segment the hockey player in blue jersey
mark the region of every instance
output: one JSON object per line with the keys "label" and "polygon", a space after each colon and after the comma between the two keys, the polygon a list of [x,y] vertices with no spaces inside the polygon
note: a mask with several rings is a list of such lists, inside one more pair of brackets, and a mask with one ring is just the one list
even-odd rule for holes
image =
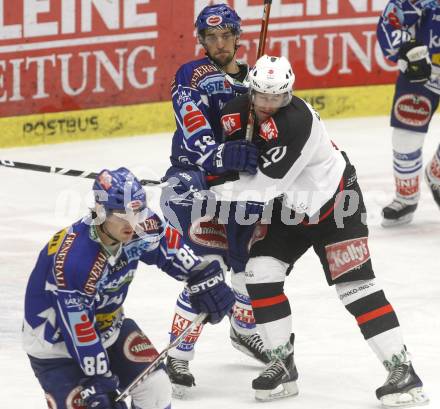
{"label": "hockey player in blue jersey", "polygon": [[[217,261],[209,262],[198,256],[175,230],[163,223],[162,219],[147,207],[146,194],[137,178],[125,167],[113,171],[101,170],[94,183],[95,207],[89,215],[55,234],[41,251],[28,282],[25,298],[25,317],[23,329],[23,344],[35,374],[44,390],[49,408],[66,409],[76,408],[89,409],[127,409],[126,403],[114,402],[118,387],[124,389],[159,355],[150,341],[133,320],[124,316],[123,304],[139,262],[156,266],[177,280],[185,280],[192,292],[188,295],[195,313],[206,312],[211,323],[219,322],[235,302],[233,292],[225,283],[222,269]],[[171,407],[171,384],[162,364],[131,393],[133,409],[163,409]]]}
{"label": "hockey player in blue jersey", "polygon": [[[396,84],[391,116],[393,157],[395,184],[395,199],[383,209],[383,226],[393,226],[410,222],[417,207],[420,195],[420,185],[423,174],[423,160],[422,149],[431,119],[439,104],[440,84],[440,5],[437,0],[390,0],[387,5],[378,23],[377,32],[378,41],[386,58],[397,63],[400,71]],[[436,202],[440,207],[440,145],[425,169],[425,179]]]}
{"label": "hockey player in blue jersey", "polygon": [[[240,18],[235,11],[224,3],[205,7],[200,13],[195,23],[198,39],[206,51],[206,57],[183,64],[176,73],[172,86],[172,97],[177,127],[172,141],[171,168],[166,172],[165,180],[183,181],[184,185],[190,184],[191,177],[198,177],[200,169],[211,181],[242,172],[252,174],[256,172],[257,152],[256,147],[245,141],[223,141],[220,120],[220,112],[226,102],[240,94],[247,93],[248,66],[237,61],[236,56],[240,38]],[[231,340],[234,347],[262,361],[267,361],[261,340],[256,331],[252,310],[244,283],[244,267],[247,260],[247,245],[254,226],[239,226],[235,223],[221,223],[209,216],[191,219],[192,200],[174,202],[165,188],[161,199],[165,217],[181,231],[194,249],[208,257],[224,260],[233,270],[231,281],[237,300],[231,320]],[[202,328],[196,333],[190,334],[184,343],[170,352],[167,362],[167,368],[174,386],[175,396],[183,396],[186,387],[194,385],[194,378],[189,369],[188,362],[194,358],[194,347]],[[171,334],[172,338],[180,333],[179,323],[193,321],[194,314],[185,289],[178,297]]]}

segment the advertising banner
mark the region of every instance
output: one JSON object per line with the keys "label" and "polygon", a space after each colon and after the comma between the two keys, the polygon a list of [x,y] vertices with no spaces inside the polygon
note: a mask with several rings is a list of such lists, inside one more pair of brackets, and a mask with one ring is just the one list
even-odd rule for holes
{"label": "advertising banner", "polygon": [[[175,70],[185,61],[203,55],[203,49],[196,43],[193,22],[202,8],[212,2],[200,0],[161,1],[157,0],[0,0],[0,116],[10,116],[169,100],[169,84]],[[376,42],[375,29],[378,17],[387,1],[381,0],[273,0],[266,53],[286,56],[293,64],[297,77],[296,89],[307,89],[390,83],[396,68],[385,60]],[[229,2],[243,19],[242,46],[239,51],[240,57],[253,64],[258,43],[263,0],[237,0]]]}
{"label": "advertising banner", "polygon": [[[107,108],[105,116],[117,125],[110,127],[115,135],[142,131],[149,114],[144,115],[137,129],[132,123],[129,128],[116,108],[156,102],[154,112],[163,111],[159,116],[166,119],[158,127],[168,129],[173,120],[169,105],[171,80],[178,67],[186,61],[204,56],[204,49],[197,42],[193,23],[201,10],[209,4],[226,2],[235,9],[242,19],[241,45],[238,51],[239,58],[253,64],[257,51],[264,0],[104,0],[0,0],[0,118],[20,117],[9,134],[7,146],[14,138],[28,137],[41,143],[75,136],[100,134],[106,128],[95,114],[79,113],[84,110]],[[332,116],[341,113],[361,114],[354,102],[347,103],[347,98],[360,87],[389,84],[394,82],[396,67],[384,59],[375,36],[377,22],[387,0],[273,0],[266,49],[267,54],[286,56],[292,63],[296,76],[295,89],[319,110],[330,110]],[[59,113],[72,113],[65,118]],[[343,91],[330,91],[342,87]],[[58,113],[55,117],[47,114]],[[27,144],[23,139],[19,144]]]}
{"label": "advertising banner", "polygon": [[169,25],[171,16],[171,2],[151,2],[147,0],[116,0],[108,1],[86,0],[0,0],[0,116],[7,116],[82,109],[96,107],[131,104],[157,99],[159,83],[156,77],[160,57],[157,53],[159,38],[159,24]]}

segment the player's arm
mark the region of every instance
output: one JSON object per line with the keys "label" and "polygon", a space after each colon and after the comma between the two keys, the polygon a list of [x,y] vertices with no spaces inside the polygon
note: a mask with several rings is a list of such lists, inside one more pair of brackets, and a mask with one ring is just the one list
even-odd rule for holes
{"label": "player's arm", "polygon": [[377,38],[384,54],[389,60],[397,62],[399,69],[409,82],[423,84],[429,80],[432,71],[428,45],[422,43],[417,39],[415,34],[416,30],[415,25],[421,22],[425,9],[433,6],[438,7],[436,2],[429,0],[407,1],[399,2],[392,0],[385,9],[380,19],[377,29]]}
{"label": "player's arm", "polygon": [[239,141],[232,143],[217,143],[212,129],[209,122],[209,100],[205,92],[191,83],[192,69],[186,65],[177,71],[172,87],[172,98],[177,128],[182,138],[181,142],[185,147],[190,162],[197,165],[209,173],[216,175],[231,171],[244,171],[255,174],[256,164],[256,155],[254,147],[244,141]]}
{"label": "player's arm", "polygon": [[[57,243],[57,248],[53,255],[51,273],[56,287],[51,291],[52,303],[57,312],[57,319],[63,339],[71,356],[78,364],[86,376],[102,375],[109,370],[109,362],[105,349],[102,344],[98,333],[94,326],[95,320],[95,304],[96,282],[98,277],[94,280],[89,279],[97,259],[102,253],[96,254],[95,250],[88,247],[87,242],[82,239],[82,234],[70,231],[63,238],[61,243]],[[101,264],[105,264],[105,256]]]}
{"label": "player's arm", "polygon": [[170,276],[180,281],[186,281],[190,275],[192,270],[202,263],[202,259],[196,255],[189,245],[185,241],[179,231],[167,223],[160,217],[156,214],[152,214],[141,226],[146,234],[143,238],[145,244],[139,260],[149,265],[155,265]]}
{"label": "player's arm", "polygon": [[414,1],[406,0],[393,0],[389,1],[380,18],[377,27],[377,38],[380,46],[386,58],[396,63],[399,58],[399,51],[403,44],[411,40],[414,36],[414,27],[418,22],[423,12],[424,7],[429,3],[437,2],[434,0],[418,0]]}
{"label": "player's arm", "polygon": [[[324,131],[319,118],[310,107],[300,103],[301,111],[284,111],[282,115],[270,119],[259,129],[260,137],[265,137],[260,134],[277,132],[277,134],[269,143],[265,143],[262,151],[260,148],[258,173],[253,176],[242,174],[238,180],[218,186],[212,186],[211,190],[215,192],[218,200],[225,201],[251,201],[264,203],[289,191],[296,179],[312,158],[318,146]],[[299,115],[296,119],[293,115]]]}
{"label": "player's arm", "polygon": [[[95,291],[91,291],[91,286],[86,284],[88,280],[90,271],[81,266],[79,260],[72,257],[66,257],[62,272],[63,279],[58,281],[58,290],[54,295],[60,329],[67,348],[72,357],[78,364],[84,373],[84,377],[79,381],[82,386],[81,396],[88,408],[97,407],[111,407],[117,409],[124,409],[124,405],[114,404],[114,399],[117,394],[119,383],[118,377],[110,372],[110,362],[105,348],[102,343],[98,332],[95,327]],[[56,271],[57,266],[55,262],[54,274],[61,278],[60,270]]]}
{"label": "player's arm", "polygon": [[184,65],[176,73],[171,89],[173,106],[177,129],[182,139],[180,142],[184,145],[188,157],[191,163],[196,164],[203,168],[209,167],[208,159],[217,147],[212,129],[209,122],[206,104],[201,100],[207,96],[202,96],[201,91],[191,84],[192,70],[192,66]]}
{"label": "player's arm", "polygon": [[62,335],[70,354],[77,362],[86,376],[104,375],[109,369],[109,360],[105,349],[102,344],[98,333],[94,326],[95,317],[94,314],[94,298],[77,289],[70,288],[57,291],[56,302]]}
{"label": "player's arm", "polygon": [[193,309],[199,313],[203,312],[208,314],[208,320],[212,323],[220,322],[225,315],[229,312],[235,302],[235,298],[232,291],[226,283],[224,273],[218,261],[213,261],[209,263],[197,255],[193,250],[184,240],[178,231],[170,226],[164,226],[163,234],[157,246],[153,246],[150,250],[146,249],[140,259],[144,262],[151,265],[155,265],[172,277],[176,279],[186,281],[191,302]]}

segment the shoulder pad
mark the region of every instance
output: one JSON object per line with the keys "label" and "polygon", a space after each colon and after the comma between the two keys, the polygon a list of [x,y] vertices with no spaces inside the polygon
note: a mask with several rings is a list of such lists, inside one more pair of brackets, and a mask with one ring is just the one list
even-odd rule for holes
{"label": "shoulder pad", "polygon": [[[276,134],[275,138],[280,137],[282,142],[285,144],[289,144],[294,143],[297,147],[302,149],[310,135],[313,122],[313,114],[305,101],[300,98],[293,96],[292,100],[288,106],[282,109],[274,115],[273,119],[276,125]],[[265,133],[260,126],[259,135],[265,139]]]}
{"label": "shoulder pad", "polygon": [[53,265],[55,280],[58,287],[62,289],[78,289],[90,295],[95,293],[96,285],[103,273],[107,264],[107,257],[101,249],[100,245],[89,237],[89,226],[81,222],[79,228],[67,233],[62,243],[54,257]]}
{"label": "shoulder pad", "polygon": [[75,252],[72,248],[75,240],[77,240],[77,233],[72,232],[64,235],[62,240],[59,244],[56,252],[54,258],[54,271],[55,279],[56,283],[59,288],[67,288],[68,285],[66,276],[69,271],[67,267],[67,261],[69,258],[69,264],[71,264],[70,256],[73,252],[73,257],[75,257]]}
{"label": "shoulder pad", "polygon": [[198,64],[192,67],[192,70],[189,85],[193,88],[197,88],[201,80],[205,78],[205,77],[214,73],[223,75],[216,66],[212,64],[208,58],[197,61]]}
{"label": "shoulder pad", "polygon": [[175,83],[179,84],[183,83],[193,88],[197,88],[197,85],[202,78],[211,73],[222,73],[210,60],[206,57],[201,59],[188,62],[180,66],[175,75]]}
{"label": "shoulder pad", "polygon": [[139,224],[143,232],[144,233],[148,235],[158,235],[162,233],[163,229],[164,222],[163,221],[158,215],[154,213],[143,222]]}
{"label": "shoulder pad", "polygon": [[309,108],[304,101],[299,98],[294,98],[289,105],[281,109],[272,117],[265,121],[259,126],[258,133],[253,141],[261,150],[265,152],[260,158],[260,170],[269,177],[276,179],[283,178],[292,166],[301,155],[304,148],[310,136],[314,119],[313,115]]}

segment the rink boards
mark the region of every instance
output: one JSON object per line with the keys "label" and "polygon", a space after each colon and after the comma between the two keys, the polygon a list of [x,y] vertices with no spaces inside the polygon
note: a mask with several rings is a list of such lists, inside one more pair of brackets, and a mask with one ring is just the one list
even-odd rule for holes
{"label": "rink boards", "polygon": [[[41,7],[34,7],[33,2],[21,0],[14,2],[0,0],[0,122],[2,129],[0,136],[0,148],[172,131],[175,125],[171,107],[170,83],[178,67],[184,62],[205,57],[205,52],[195,36],[194,22],[203,7],[209,4],[209,0],[187,0],[183,9],[179,3],[141,0],[90,1],[76,2],[69,0],[57,2],[41,1]],[[329,1],[299,0],[295,3],[273,0],[265,52],[270,55],[283,55],[291,61],[296,77],[295,87],[297,95],[306,98],[324,118],[342,118],[370,115],[386,115],[389,110],[393,84],[396,76],[396,65],[385,59],[376,38],[376,25],[387,0],[333,0]],[[241,19],[241,35],[237,58],[254,65],[258,46],[263,2],[231,0],[227,3],[235,8]]]}
{"label": "rink boards", "polygon": [[[0,124],[2,131],[0,138],[0,147],[22,146],[116,137],[173,131],[175,125],[171,102],[160,102],[72,111],[31,115],[6,118],[0,118]],[[364,116],[386,115],[390,111],[393,89],[392,85],[375,85],[377,86],[349,87],[297,91],[296,94],[311,103],[323,118],[346,118]]]}

